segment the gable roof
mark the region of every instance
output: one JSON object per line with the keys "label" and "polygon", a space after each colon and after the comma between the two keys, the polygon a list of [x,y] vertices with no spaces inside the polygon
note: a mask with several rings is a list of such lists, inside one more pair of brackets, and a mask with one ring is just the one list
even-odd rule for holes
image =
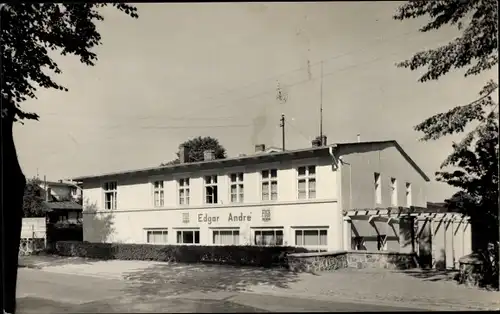
{"label": "gable roof", "polygon": [[410,165],[423,177],[425,181],[429,182],[430,180],[429,178],[423,171],[414,161],[404,150],[396,140],[387,140],[383,141],[379,141],[359,142],[354,142],[340,143],[336,145],[341,146],[352,146],[365,145],[363,146],[370,145],[385,145],[389,144],[394,146]]}
{"label": "gable roof", "polygon": [[122,171],[103,174],[77,177],[70,180],[75,181],[83,181],[93,179],[102,179],[125,175],[141,174],[152,175],[157,175],[165,173],[180,172],[190,172],[198,170],[213,169],[213,168],[237,166],[242,164],[259,163],[288,160],[293,159],[308,158],[329,155],[329,148],[333,146],[333,149],[350,146],[383,145],[394,145],[403,156],[426,181],[430,181],[423,171],[416,164],[395,140],[390,140],[386,141],[354,142],[332,144],[327,146],[313,147],[303,149],[282,151],[281,149],[277,151],[272,151],[268,153],[255,154],[228,158],[188,163],[174,164],[140,169],[136,170]]}

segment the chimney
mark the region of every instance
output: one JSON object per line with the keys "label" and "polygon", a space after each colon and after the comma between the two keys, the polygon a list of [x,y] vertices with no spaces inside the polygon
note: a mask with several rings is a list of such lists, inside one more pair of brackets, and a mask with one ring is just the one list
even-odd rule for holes
{"label": "chimney", "polygon": [[357,142],[360,143],[361,142],[361,138],[359,132],[357,135]]}
{"label": "chimney", "polygon": [[326,146],[327,144],[327,139],[326,135],[322,135],[321,138],[321,144],[322,146]]}
{"label": "chimney", "polygon": [[213,160],[215,159],[215,155],[214,150],[204,150],[204,161],[208,161]]}
{"label": "chimney", "polygon": [[327,137],[324,135],[320,136],[322,137],[319,136],[315,138],[312,142],[312,147],[317,147],[326,146],[327,144]]}
{"label": "chimney", "polygon": [[189,149],[184,145],[180,145],[179,148],[179,160],[181,164],[186,163],[188,162],[189,158]]}
{"label": "chimney", "polygon": [[265,150],[265,144],[257,144],[259,145],[255,145],[255,152],[257,153],[266,151]]}
{"label": "chimney", "polygon": [[321,142],[319,138],[315,138],[317,139],[312,140],[312,147],[319,147],[321,146]]}

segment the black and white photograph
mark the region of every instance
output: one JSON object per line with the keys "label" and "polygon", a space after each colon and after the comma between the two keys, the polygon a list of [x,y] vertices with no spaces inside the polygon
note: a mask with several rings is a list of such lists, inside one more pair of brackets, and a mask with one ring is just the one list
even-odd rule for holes
{"label": "black and white photograph", "polygon": [[166,313],[500,311],[499,213],[498,2],[493,0],[409,0],[405,1],[173,2],[11,2],[0,4],[1,60],[1,306],[4,314],[69,313]]}

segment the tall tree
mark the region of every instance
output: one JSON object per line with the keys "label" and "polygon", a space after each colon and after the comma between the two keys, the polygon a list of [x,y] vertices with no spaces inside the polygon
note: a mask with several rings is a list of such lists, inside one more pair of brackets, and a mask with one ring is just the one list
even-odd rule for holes
{"label": "tall tree", "polygon": [[[458,208],[471,217],[473,229],[481,232],[475,232],[474,241],[474,250],[486,250],[488,244],[496,243],[498,249],[499,226],[498,221],[498,104],[493,99],[492,95],[498,88],[498,83],[490,79],[479,93],[479,98],[468,104],[460,104],[446,112],[434,115],[416,126],[415,130],[423,132],[422,141],[436,140],[444,136],[463,132],[473,122],[477,126],[466,133],[461,141],[452,145],[453,151],[441,165],[442,171],[436,172],[437,179],[459,188],[459,191],[446,201],[449,207]],[[447,1],[409,1],[398,8],[394,18],[400,20],[426,17],[429,21],[420,28],[420,32],[429,32],[447,25],[455,26],[461,31],[461,35],[442,47],[418,52],[413,57],[396,65],[413,70],[425,68],[423,75],[419,79],[420,83],[438,79],[453,69],[465,69],[465,77],[479,74],[498,65],[498,11],[497,0],[449,0]]]}
{"label": "tall tree", "polygon": [[24,193],[23,202],[23,217],[44,217],[46,212],[47,208],[44,202],[44,195],[45,191],[40,187],[41,181],[37,178],[33,178],[27,181]]}
{"label": "tall tree", "polygon": [[[50,75],[63,73],[58,65],[51,57],[48,50],[65,55],[77,55],[83,64],[93,66],[98,57],[92,52],[93,48],[101,43],[101,37],[96,28],[95,22],[104,20],[98,9],[108,5],[107,3],[73,3],[69,4],[45,3],[17,3],[1,6],[1,63],[2,71],[1,84],[2,110],[1,114],[2,176],[9,179],[8,184],[1,187],[2,206],[1,237],[2,250],[5,254],[2,260],[0,282],[4,283],[2,287],[1,302],[2,308],[9,313],[15,313],[15,296],[17,272],[17,263],[23,204],[23,197],[26,180],[19,164],[13,137],[13,124],[25,120],[38,120],[39,116],[35,113],[23,111],[21,104],[28,99],[36,99],[37,88],[46,88],[67,91],[64,85],[55,82]],[[133,6],[122,3],[109,4],[133,18],[138,18],[137,9]],[[6,239],[3,235],[8,235]]]}
{"label": "tall tree", "polygon": [[[204,150],[214,150],[214,159],[222,159],[226,158],[226,149],[220,144],[218,140],[209,136],[205,137],[200,136],[183,142],[180,146],[184,146],[188,151],[188,160],[185,162],[198,162],[204,160]],[[180,164],[179,156],[179,152],[177,152],[177,157],[176,159],[166,163],[163,163],[159,166],[163,166],[175,164]]]}

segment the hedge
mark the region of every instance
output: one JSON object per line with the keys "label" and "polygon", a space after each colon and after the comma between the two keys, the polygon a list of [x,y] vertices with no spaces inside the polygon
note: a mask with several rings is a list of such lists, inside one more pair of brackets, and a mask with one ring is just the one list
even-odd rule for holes
{"label": "hedge", "polygon": [[60,241],[56,243],[53,253],[58,255],[65,256],[92,258],[106,260],[110,259],[127,260],[146,260],[168,262],[191,263],[211,263],[244,266],[271,267],[287,267],[287,254],[294,253],[305,253],[309,251],[304,248],[293,247],[273,246],[260,247],[258,246],[212,246],[190,245],[160,245],[138,244],[106,243],[96,243],[69,241]]}

